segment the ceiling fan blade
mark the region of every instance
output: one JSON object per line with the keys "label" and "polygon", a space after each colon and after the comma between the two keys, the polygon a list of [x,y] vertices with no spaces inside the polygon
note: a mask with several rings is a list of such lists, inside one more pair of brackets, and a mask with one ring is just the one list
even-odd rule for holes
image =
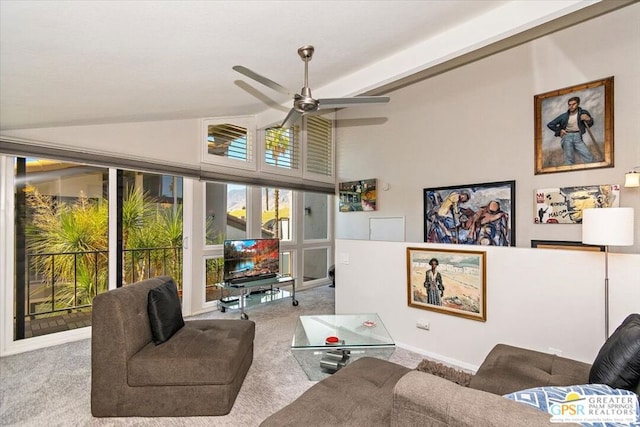
{"label": "ceiling fan blade", "polygon": [[237,65],[231,68],[236,71],[276,91],[288,95],[293,96],[293,94],[290,90],[271,80],[261,75],[260,75],[243,66]]}
{"label": "ceiling fan blade", "polygon": [[292,108],[284,120],[281,126],[281,127],[285,128],[289,128],[291,127],[302,117],[303,113],[300,112],[295,109]]}
{"label": "ceiling fan blade", "polygon": [[318,99],[319,109],[325,109],[340,108],[352,106],[356,106],[364,104],[368,104],[383,103],[389,102],[390,98],[389,97],[375,96],[356,96],[358,97],[340,98],[332,98]]}

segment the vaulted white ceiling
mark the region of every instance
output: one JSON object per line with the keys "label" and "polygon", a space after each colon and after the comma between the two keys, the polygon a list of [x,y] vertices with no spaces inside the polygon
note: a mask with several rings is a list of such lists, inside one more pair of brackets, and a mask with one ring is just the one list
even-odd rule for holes
{"label": "vaulted white ceiling", "polygon": [[180,1],[25,1],[1,0],[0,5],[0,129],[245,115],[259,115],[263,123],[281,120],[290,107],[289,98],[232,70],[233,65],[241,64],[298,93],[302,87],[304,65],[295,51],[302,45],[311,44],[317,48],[309,69],[309,83],[315,97],[335,97],[382,93],[397,86],[534,37],[628,3],[572,0],[525,1],[443,0],[407,1]]}

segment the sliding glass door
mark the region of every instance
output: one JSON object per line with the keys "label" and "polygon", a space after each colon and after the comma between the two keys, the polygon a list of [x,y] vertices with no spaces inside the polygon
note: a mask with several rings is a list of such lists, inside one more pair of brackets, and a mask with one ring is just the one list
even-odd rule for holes
{"label": "sliding glass door", "polygon": [[[13,325],[12,339],[16,341],[91,326],[91,303],[95,296],[111,287],[121,286],[159,275],[172,275],[182,293],[183,199],[181,177],[117,170],[115,174],[104,168],[55,160],[17,157],[13,161],[14,209],[15,226],[13,230],[14,277],[12,313]],[[116,212],[117,219],[110,224],[117,229],[110,233],[109,212]],[[110,247],[115,249],[115,263],[109,264]],[[110,269],[114,270],[115,281],[109,285]],[[116,236],[116,242],[109,242],[109,235]],[[114,211],[109,209],[110,204],[118,206]],[[110,186],[110,179],[118,182]]]}
{"label": "sliding glass door", "polygon": [[98,293],[107,289],[108,267],[108,169],[47,159],[15,158],[15,239],[14,340],[54,333],[90,325],[92,299]]}

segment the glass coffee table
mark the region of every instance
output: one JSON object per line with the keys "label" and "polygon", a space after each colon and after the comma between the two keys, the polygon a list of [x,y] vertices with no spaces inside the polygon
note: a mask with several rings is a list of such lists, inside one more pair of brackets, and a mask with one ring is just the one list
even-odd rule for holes
{"label": "glass coffee table", "polygon": [[309,380],[318,381],[332,374],[352,361],[365,356],[387,359],[392,355],[395,349],[395,344],[378,315],[374,314],[351,314],[347,315],[332,315],[300,316],[295,329],[291,347],[292,353],[307,375]]}

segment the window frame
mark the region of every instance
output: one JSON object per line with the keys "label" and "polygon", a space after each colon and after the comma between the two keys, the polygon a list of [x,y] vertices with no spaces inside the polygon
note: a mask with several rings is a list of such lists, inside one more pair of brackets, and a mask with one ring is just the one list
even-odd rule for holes
{"label": "window frame", "polygon": [[[234,185],[234,183],[228,182],[203,181],[204,185],[202,187],[202,228],[204,236],[203,240],[204,242],[204,250],[215,250],[220,247],[222,247],[222,244],[211,244],[207,242],[206,232],[207,204],[207,184],[225,185],[225,195],[228,195],[228,185]],[[252,220],[252,200],[250,194],[251,193],[250,186],[242,183],[240,183],[235,185],[241,185],[245,187],[245,206],[247,214],[245,234],[249,236]],[[229,238],[228,237],[225,229],[225,239]],[[228,208],[225,200],[225,209]]]}
{"label": "window frame", "polygon": [[[201,162],[205,164],[228,167],[250,171],[257,171],[257,157],[261,154],[256,149],[257,133],[255,116],[241,116],[239,117],[231,117],[211,118],[201,119]],[[243,127],[247,130],[247,160],[242,160],[224,156],[209,154],[208,149],[208,127],[222,124],[231,124]]]}
{"label": "window frame", "polygon": [[[259,152],[260,160],[260,170],[272,174],[302,178],[303,172],[302,135],[303,135],[302,126],[298,125],[291,127],[293,135],[293,152],[297,159],[295,167],[289,168],[274,165],[267,163],[266,155],[268,151],[266,147],[267,143],[266,138],[268,130],[273,127],[269,127],[259,130],[258,135],[258,139],[260,142],[260,148]],[[297,131],[294,129],[297,127]]]}

